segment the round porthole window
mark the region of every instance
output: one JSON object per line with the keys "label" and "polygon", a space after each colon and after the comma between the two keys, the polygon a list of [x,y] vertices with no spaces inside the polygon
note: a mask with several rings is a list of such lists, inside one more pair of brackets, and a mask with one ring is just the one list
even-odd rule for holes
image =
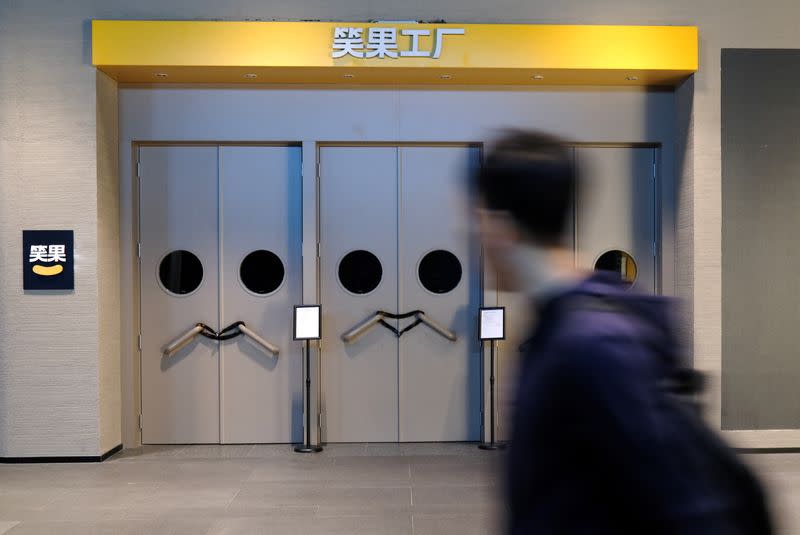
{"label": "round porthole window", "polygon": [[362,295],[370,293],[377,288],[382,279],[382,266],[379,259],[371,252],[363,250],[354,250],[345,255],[340,262],[338,268],[338,273],[339,281],[346,290],[354,294]]}
{"label": "round porthole window", "polygon": [[186,295],[191,293],[198,289],[203,279],[203,267],[199,258],[194,254],[185,250],[176,250],[167,254],[160,262],[158,272],[159,280],[163,288],[170,293],[177,295]]}
{"label": "round porthole window", "polygon": [[628,286],[633,285],[636,280],[638,271],[636,262],[630,254],[621,250],[611,250],[602,254],[595,263],[595,270],[611,272],[618,276],[620,281]]}
{"label": "round porthole window", "polygon": [[249,291],[258,295],[265,295],[270,294],[278,290],[283,282],[285,275],[285,270],[284,265],[280,258],[273,252],[265,250],[255,250],[248,254],[242,261],[240,268],[240,279],[243,286]]}
{"label": "round porthole window", "polygon": [[462,267],[460,262],[454,254],[445,250],[435,250],[426,254],[421,261],[418,268],[418,274],[419,280],[423,287],[429,291],[436,294],[442,294],[450,292],[458,286],[462,276]]}

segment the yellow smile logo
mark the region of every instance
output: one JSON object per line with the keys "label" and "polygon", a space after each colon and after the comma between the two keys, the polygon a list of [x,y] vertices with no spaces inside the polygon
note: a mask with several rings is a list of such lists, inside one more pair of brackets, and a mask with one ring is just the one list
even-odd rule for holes
{"label": "yellow smile logo", "polygon": [[43,276],[54,276],[61,273],[65,270],[62,265],[44,266],[36,264],[32,268],[32,270],[35,274]]}

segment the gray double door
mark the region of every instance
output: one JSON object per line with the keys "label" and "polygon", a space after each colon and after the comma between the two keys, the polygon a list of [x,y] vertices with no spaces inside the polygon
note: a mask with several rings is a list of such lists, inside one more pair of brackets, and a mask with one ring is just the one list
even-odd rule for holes
{"label": "gray double door", "polygon": [[[478,440],[480,434],[481,416],[480,349],[475,337],[476,314],[480,298],[479,254],[470,238],[470,221],[464,173],[479,163],[479,148],[463,146],[354,146],[320,148],[320,258],[321,296],[324,318],[322,351],[323,435],[328,442],[394,442]],[[356,338],[344,341],[343,336],[366,321],[368,327]]]}
{"label": "gray double door", "polygon": [[[284,443],[299,440],[302,429],[302,360],[291,338],[292,305],[301,302],[301,247],[300,230],[301,153],[299,147],[273,146],[144,146],[139,148],[142,428],[142,442],[148,444],[189,443]],[[170,355],[164,350],[188,331],[188,343]],[[243,321],[243,328],[234,326],[221,341],[213,335]],[[277,355],[258,342],[258,337],[279,351]],[[202,333],[190,333],[198,323],[207,326]]]}

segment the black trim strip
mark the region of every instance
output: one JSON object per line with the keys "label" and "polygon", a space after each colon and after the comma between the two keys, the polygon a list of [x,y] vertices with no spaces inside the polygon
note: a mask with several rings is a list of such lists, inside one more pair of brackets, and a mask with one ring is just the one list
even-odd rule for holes
{"label": "black trim strip", "polygon": [[423,313],[423,310],[415,310],[407,313],[401,314],[395,314],[388,312],[379,310],[375,313],[382,316],[387,317],[391,319],[403,319],[411,317]]}
{"label": "black trim strip", "polygon": [[800,453],[800,448],[796,447],[788,447],[784,448],[737,448],[733,449],[738,453],[743,454],[762,454],[760,453],[769,454],[794,453]]}
{"label": "black trim strip", "polygon": [[0,464],[21,464],[44,463],[93,463],[102,462],[119,452],[123,449],[123,445],[120,444],[104,454],[99,456],[67,456],[59,457],[55,456],[51,457],[0,457]]}

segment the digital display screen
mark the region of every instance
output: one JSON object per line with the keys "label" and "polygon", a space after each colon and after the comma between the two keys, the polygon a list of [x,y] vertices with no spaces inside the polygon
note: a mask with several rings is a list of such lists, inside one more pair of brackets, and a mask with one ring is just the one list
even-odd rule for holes
{"label": "digital display screen", "polygon": [[294,340],[316,340],[321,338],[321,305],[303,305],[295,307],[294,322]]}
{"label": "digital display screen", "polygon": [[504,317],[505,309],[501,307],[485,308],[480,309],[480,340],[501,340],[505,338],[505,321]]}

